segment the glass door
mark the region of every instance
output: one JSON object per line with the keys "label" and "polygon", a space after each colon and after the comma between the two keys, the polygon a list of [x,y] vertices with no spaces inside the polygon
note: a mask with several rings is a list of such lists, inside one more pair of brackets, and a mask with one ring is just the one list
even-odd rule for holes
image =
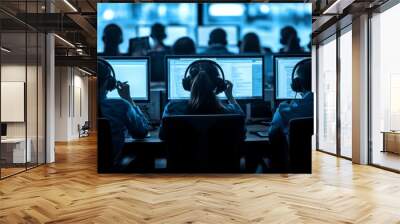
{"label": "glass door", "polygon": [[349,26],[341,31],[341,35],[339,39],[340,71],[340,88],[340,96],[340,104],[339,108],[340,112],[339,118],[340,122],[340,156],[348,158],[352,158],[352,33],[351,26]]}
{"label": "glass door", "polygon": [[400,50],[400,32],[393,27],[397,27],[400,20],[400,3],[385,11],[373,15],[371,19],[371,50],[370,103],[370,154],[370,162],[375,165],[394,170],[400,171],[400,102],[399,98],[400,94],[400,65],[398,57]]}
{"label": "glass door", "polygon": [[323,151],[334,154],[336,154],[337,148],[337,132],[336,113],[337,89],[336,84],[337,80],[336,63],[337,60],[336,55],[337,50],[336,41],[336,34],[324,42],[319,45],[317,52],[318,61],[317,68],[318,66],[317,73],[317,112],[318,116],[317,120],[317,149]]}

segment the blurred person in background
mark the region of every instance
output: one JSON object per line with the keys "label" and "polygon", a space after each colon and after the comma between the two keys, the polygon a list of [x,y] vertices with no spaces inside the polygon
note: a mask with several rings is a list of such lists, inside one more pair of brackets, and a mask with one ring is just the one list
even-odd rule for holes
{"label": "blurred person in background", "polygon": [[122,30],[118,25],[114,24],[110,24],[105,27],[103,34],[102,40],[104,43],[104,52],[97,55],[102,56],[120,56],[121,54],[119,50],[119,46],[123,41],[123,37]]}
{"label": "blurred person in background", "polygon": [[280,53],[304,53],[304,49],[300,46],[300,40],[297,34],[297,32],[295,28],[291,26],[285,26],[281,31],[281,37],[280,42],[283,46],[284,47],[280,49]]}
{"label": "blurred person in background", "polygon": [[227,47],[226,47],[228,42],[227,41],[227,34],[224,30],[220,28],[216,28],[210,33],[208,45],[209,45],[207,49],[205,50],[204,54],[221,55],[228,54],[232,54],[232,53],[228,51]]}
{"label": "blurred person in background", "polygon": [[177,40],[172,47],[172,53],[176,55],[192,55],[196,54],[196,49],[194,41],[191,38],[187,37],[182,37]]}
{"label": "blurred person in background", "polygon": [[165,26],[160,23],[154,23],[151,28],[151,32],[150,36],[153,42],[152,46],[152,50],[155,51],[161,51],[159,52],[166,51],[170,51],[171,48],[170,47],[165,45],[164,42],[164,41],[167,37],[166,31],[165,30]]}
{"label": "blurred person in background", "polygon": [[251,32],[249,33],[248,33],[244,36],[242,41],[240,43],[240,53],[244,53],[263,54],[264,52],[264,50],[262,49],[258,35],[252,32]]}

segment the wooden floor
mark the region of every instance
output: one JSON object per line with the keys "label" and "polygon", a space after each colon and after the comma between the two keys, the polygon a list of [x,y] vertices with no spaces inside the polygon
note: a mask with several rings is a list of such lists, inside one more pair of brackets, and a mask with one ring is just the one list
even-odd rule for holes
{"label": "wooden floor", "polygon": [[382,152],[377,150],[373,152],[373,163],[381,166],[390,168],[396,170],[400,170],[400,155],[398,154],[393,153],[389,152]]}
{"label": "wooden floor", "polygon": [[96,170],[96,142],[94,138],[86,138],[85,140],[57,145],[57,163],[40,167],[0,181],[0,223],[173,223],[383,223],[400,223],[400,175],[368,166],[353,165],[348,161],[317,152],[313,153],[313,175],[307,175],[173,175],[97,175]]}

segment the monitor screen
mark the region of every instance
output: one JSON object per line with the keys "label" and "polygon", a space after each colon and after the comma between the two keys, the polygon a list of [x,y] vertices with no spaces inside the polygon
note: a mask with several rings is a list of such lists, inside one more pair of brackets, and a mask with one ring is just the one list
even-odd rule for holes
{"label": "monitor screen", "polygon": [[238,44],[239,34],[238,27],[236,26],[223,25],[221,26],[199,26],[198,29],[197,34],[198,46],[200,47],[204,47],[208,46],[209,37],[211,32],[215,29],[218,28],[222,28],[227,33],[227,37],[228,45],[233,46],[237,46]]}
{"label": "monitor screen", "polygon": [[[279,57],[275,57],[275,68],[276,86],[275,90],[276,98],[277,100],[294,99],[295,99],[296,95],[296,93],[292,90],[291,86],[292,80],[292,73],[295,65],[302,60],[309,58],[310,57],[294,56],[285,56]],[[300,97],[300,95],[297,96]]]}
{"label": "monitor screen", "polygon": [[[175,41],[182,37],[189,36],[188,28],[185,26],[167,26],[166,29],[166,34],[167,36],[165,40],[164,39],[164,44],[172,46],[170,45],[172,45],[176,42]],[[151,31],[151,27],[149,26],[139,26],[138,29],[138,36],[141,37],[150,36]]]}
{"label": "monitor screen", "polygon": [[[182,86],[182,80],[184,76],[184,73],[190,63],[196,60],[207,59],[217,62],[222,68],[225,74],[225,78],[233,83],[233,94],[236,99],[243,100],[252,100],[263,99],[263,57],[246,57],[238,56],[230,57],[226,56],[214,57],[203,57],[167,57],[168,90],[168,100],[177,100],[188,99],[190,96],[190,92],[184,90]],[[223,99],[227,97],[222,93],[217,96]]]}
{"label": "monitor screen", "polygon": [[[105,58],[111,65],[115,71],[116,79],[121,82],[125,82],[129,83],[131,96],[134,100],[148,100],[149,76],[148,72],[149,68],[148,67],[148,59],[143,58],[143,59],[129,57],[127,58]],[[108,98],[120,98],[116,89],[108,93]]]}

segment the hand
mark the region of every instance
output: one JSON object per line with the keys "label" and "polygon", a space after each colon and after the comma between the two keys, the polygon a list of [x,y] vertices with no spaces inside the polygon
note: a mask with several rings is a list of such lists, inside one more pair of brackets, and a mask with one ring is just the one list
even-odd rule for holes
{"label": "hand", "polygon": [[233,99],[233,92],[232,94],[233,88],[233,83],[228,80],[225,80],[226,86],[227,86],[225,91],[224,91],[227,98],[229,99]]}
{"label": "hand", "polygon": [[129,84],[127,82],[123,82],[123,83],[119,81],[117,83],[117,89],[118,93],[121,98],[129,101],[129,102],[131,101],[130,88]]}

